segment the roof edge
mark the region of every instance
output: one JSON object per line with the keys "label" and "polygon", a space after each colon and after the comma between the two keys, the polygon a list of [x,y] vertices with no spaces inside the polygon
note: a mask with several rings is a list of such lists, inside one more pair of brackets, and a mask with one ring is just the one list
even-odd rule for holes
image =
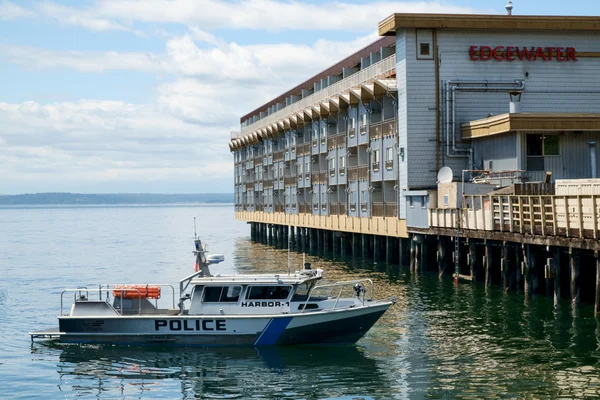
{"label": "roof edge", "polygon": [[600,31],[600,16],[556,16],[534,15],[472,14],[427,14],[405,13],[395,13],[378,23],[378,31],[380,36],[390,36],[395,35],[396,30],[404,28],[440,28],[463,29],[484,29],[488,30],[495,29],[518,30],[540,30],[591,31]]}

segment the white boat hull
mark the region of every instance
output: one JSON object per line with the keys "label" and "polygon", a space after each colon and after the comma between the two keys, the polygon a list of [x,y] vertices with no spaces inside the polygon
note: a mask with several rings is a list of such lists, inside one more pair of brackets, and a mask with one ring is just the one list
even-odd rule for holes
{"label": "white boat hull", "polygon": [[59,332],[33,332],[32,335],[43,336],[58,336],[62,343],[122,344],[139,345],[161,344],[177,346],[255,346],[332,343],[341,344],[352,344],[361,338],[393,303],[388,301],[368,303],[360,307],[292,314],[266,315],[202,315],[146,315],[124,316],[59,316]]}

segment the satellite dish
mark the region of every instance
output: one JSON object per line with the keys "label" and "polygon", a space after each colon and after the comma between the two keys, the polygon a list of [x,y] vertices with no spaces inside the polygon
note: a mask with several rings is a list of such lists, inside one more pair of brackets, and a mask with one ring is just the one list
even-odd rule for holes
{"label": "satellite dish", "polygon": [[439,171],[437,175],[438,184],[439,183],[451,183],[453,179],[453,172],[451,168],[447,166],[443,166]]}

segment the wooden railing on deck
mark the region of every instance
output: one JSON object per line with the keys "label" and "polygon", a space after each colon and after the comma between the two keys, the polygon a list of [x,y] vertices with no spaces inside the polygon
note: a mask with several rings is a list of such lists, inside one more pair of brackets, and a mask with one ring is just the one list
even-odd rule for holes
{"label": "wooden railing on deck", "polygon": [[431,227],[456,228],[460,218],[460,229],[484,230],[489,231],[538,235],[544,236],[549,235],[566,237],[589,238],[598,239],[600,226],[600,195],[577,195],[561,196],[539,195],[535,196],[519,195],[490,196],[480,195],[466,195],[463,199],[463,209],[447,209],[441,208],[429,210],[429,221]]}

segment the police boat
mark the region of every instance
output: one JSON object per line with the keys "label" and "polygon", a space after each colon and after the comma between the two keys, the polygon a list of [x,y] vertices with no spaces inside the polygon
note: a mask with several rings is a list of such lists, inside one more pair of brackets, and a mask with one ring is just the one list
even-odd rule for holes
{"label": "police boat", "polygon": [[[395,297],[379,300],[374,299],[374,283],[369,279],[319,284],[324,275],[322,269],[312,269],[307,262],[302,270],[277,274],[248,274],[230,275],[212,274],[209,267],[224,260],[223,255],[208,255],[200,239],[195,239],[196,271],[180,281],[178,301],[175,305],[175,288],[167,284],[120,285],[99,285],[97,289],[80,288],[63,290],[60,296],[61,309],[57,330],[30,332],[31,339],[57,339],[63,343],[143,345],[156,344],[179,346],[249,346],[315,344],[352,344],[361,338],[396,301]],[[169,308],[160,308],[158,300],[164,293],[169,294]],[[63,309],[65,298],[73,296],[74,301],[69,309]]]}

